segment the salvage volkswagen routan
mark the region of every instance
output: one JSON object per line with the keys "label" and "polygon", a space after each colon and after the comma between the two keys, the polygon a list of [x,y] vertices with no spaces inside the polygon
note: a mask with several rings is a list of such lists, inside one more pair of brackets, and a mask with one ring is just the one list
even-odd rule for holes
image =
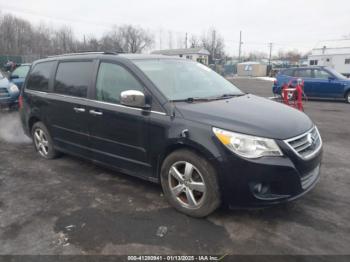
{"label": "salvage volkswagen routan", "polygon": [[36,61],[31,68],[20,97],[21,121],[26,132],[33,140],[37,152],[46,159],[52,159],[62,152],[85,158],[127,174],[160,183],[167,199],[177,210],[194,217],[202,217],[212,213],[221,203],[233,207],[255,207],[271,205],[296,199],[312,189],[319,179],[322,150],[322,142],[318,129],[305,114],[285,105],[245,93],[204,65],[183,59],[163,56],[104,53],[83,53],[58,56]]}

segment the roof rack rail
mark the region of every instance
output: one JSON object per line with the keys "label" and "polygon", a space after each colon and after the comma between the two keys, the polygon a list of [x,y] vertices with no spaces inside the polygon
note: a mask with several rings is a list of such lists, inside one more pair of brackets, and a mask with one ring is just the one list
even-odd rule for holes
{"label": "roof rack rail", "polygon": [[118,52],[110,51],[80,51],[82,52],[68,53],[57,55],[47,56],[48,58],[57,57],[67,56],[76,55],[81,55],[98,54],[114,55],[118,55]]}

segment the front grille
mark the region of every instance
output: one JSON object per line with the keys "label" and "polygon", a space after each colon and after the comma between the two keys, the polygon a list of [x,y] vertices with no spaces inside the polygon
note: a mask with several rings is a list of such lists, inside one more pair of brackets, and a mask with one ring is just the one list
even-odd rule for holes
{"label": "front grille", "polygon": [[9,97],[10,96],[8,91],[7,88],[0,88],[0,97]]}
{"label": "front grille", "polygon": [[322,140],[320,135],[316,126],[312,128],[312,129],[305,133],[299,136],[289,139],[285,140],[285,142],[300,158],[304,159],[308,159],[315,155],[321,148],[322,146]]}
{"label": "front grille", "polygon": [[318,166],[310,172],[305,175],[301,178],[301,183],[302,187],[304,190],[311,186],[317,179],[319,175],[320,167],[321,166]]}

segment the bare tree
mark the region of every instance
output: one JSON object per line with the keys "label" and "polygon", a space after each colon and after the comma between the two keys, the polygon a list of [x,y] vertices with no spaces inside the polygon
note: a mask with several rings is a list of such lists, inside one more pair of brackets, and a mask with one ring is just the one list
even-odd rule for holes
{"label": "bare tree", "polygon": [[260,59],[267,58],[268,56],[268,54],[264,52],[254,51],[256,52],[250,52],[247,58],[250,61],[255,61]]}
{"label": "bare tree", "polygon": [[153,44],[153,40],[151,35],[145,30],[139,27],[135,27],[131,25],[125,25],[121,27],[120,26],[119,31],[120,37],[123,51],[125,52],[132,53],[140,53],[145,49],[149,47]]}
{"label": "bare tree", "polygon": [[191,35],[189,42],[190,40],[190,47],[193,48],[201,47],[201,44],[197,36],[195,35]]}
{"label": "bare tree", "polygon": [[215,59],[222,59],[225,57],[224,50],[224,40],[217,31],[216,29],[210,29],[207,34],[203,34],[201,41],[202,41],[202,46],[210,52],[209,59],[209,63],[214,63]]}

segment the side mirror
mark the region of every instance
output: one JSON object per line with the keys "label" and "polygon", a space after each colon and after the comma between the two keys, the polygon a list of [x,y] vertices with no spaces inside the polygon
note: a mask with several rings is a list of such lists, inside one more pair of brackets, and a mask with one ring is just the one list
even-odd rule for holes
{"label": "side mirror", "polygon": [[14,79],[18,79],[20,77],[18,75],[14,75],[10,74],[10,80]]}
{"label": "side mirror", "polygon": [[120,93],[120,101],[122,105],[139,108],[147,108],[145,96],[143,92],[136,90],[127,90]]}
{"label": "side mirror", "polygon": [[336,79],[336,78],[332,76],[329,76],[328,80],[331,81],[337,80]]}

